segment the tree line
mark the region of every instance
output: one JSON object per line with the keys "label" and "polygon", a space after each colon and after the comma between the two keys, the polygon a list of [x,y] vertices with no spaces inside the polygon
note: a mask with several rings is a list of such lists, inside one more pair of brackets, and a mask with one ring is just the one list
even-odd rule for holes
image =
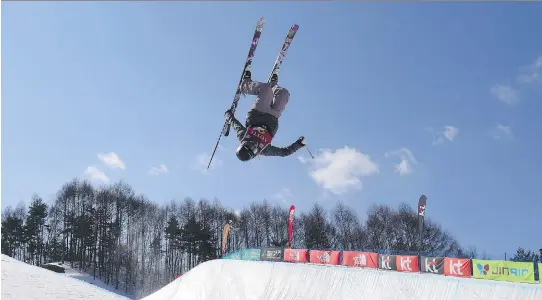
{"label": "tree line", "polygon": [[[174,279],[177,274],[186,272],[200,263],[220,257],[222,228],[228,220],[233,220],[233,229],[228,240],[228,251],[269,246],[285,247],[288,241],[287,230],[288,208],[264,200],[251,203],[238,212],[224,206],[219,200],[194,199],[173,200],[165,205],[158,205],[143,195],[137,194],[129,184],[121,181],[116,183],[95,188],[87,181],[76,178],[62,186],[51,201],[46,202],[37,194],[33,195],[28,208],[22,203],[14,207],[7,207],[2,212],[2,225],[1,245],[2,253],[33,265],[42,265],[49,262],[63,262],[94,276],[136,298],[141,298],[159,289]],[[369,250],[386,249],[392,251],[417,253],[420,249],[417,232],[418,220],[417,212],[405,202],[394,208],[384,205],[373,205],[362,220],[349,206],[339,202],[329,212],[316,202],[308,212],[296,213],[294,224],[293,248],[353,250]],[[463,248],[453,236],[430,218],[426,218],[421,251],[436,256],[477,257],[476,248]]]}

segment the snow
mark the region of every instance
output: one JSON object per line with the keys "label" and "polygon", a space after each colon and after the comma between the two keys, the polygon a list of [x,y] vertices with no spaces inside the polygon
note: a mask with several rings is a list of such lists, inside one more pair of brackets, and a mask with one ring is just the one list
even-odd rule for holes
{"label": "snow", "polygon": [[282,300],[305,300],[319,299],[340,300],[369,299],[373,300],[390,299],[404,300],[415,299],[439,300],[454,299],[542,299],[542,285],[513,283],[415,273],[404,273],[379,270],[305,264],[226,260],[213,260],[201,264],[153,294],[143,299],[148,300],[188,299],[195,300],[231,300],[235,299]]}
{"label": "snow", "polygon": [[1,299],[6,300],[73,300],[78,299],[93,300],[124,300],[128,298],[109,292],[99,287],[71,277],[61,273],[57,273],[40,267],[30,265],[19,261],[5,255],[1,255]]}
{"label": "snow", "polygon": [[131,298],[131,296],[127,294],[120,290],[116,289],[111,285],[105,284],[102,280],[98,278],[94,279],[94,277],[88,274],[82,273],[76,269],[72,268],[69,264],[65,263],[57,262],[52,262],[45,265],[55,265],[63,268],[65,272],[64,274],[60,273],[62,275],[77,279],[101,288],[110,292],[129,298]]}

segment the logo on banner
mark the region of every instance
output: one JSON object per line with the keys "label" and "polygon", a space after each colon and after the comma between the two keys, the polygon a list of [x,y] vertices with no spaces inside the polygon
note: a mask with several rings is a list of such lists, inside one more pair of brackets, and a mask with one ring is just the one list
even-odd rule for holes
{"label": "logo on banner", "polygon": [[330,261],[330,256],[328,252],[324,252],[319,256],[318,257],[318,258],[321,263],[329,263]]}
{"label": "logo on banner", "polygon": [[[464,275],[461,270],[461,266],[464,264],[460,261],[462,260],[457,260],[454,264],[454,260],[452,259],[450,259],[449,264],[450,274],[453,275]],[[488,267],[489,269],[489,266]]]}
{"label": "logo on banner", "polygon": [[[496,267],[492,270],[491,274],[494,275],[505,275],[523,277],[526,275],[524,274],[529,272],[529,270],[527,269],[512,268],[504,267]],[[483,265],[479,263],[477,263],[477,268],[480,275],[487,275],[490,271],[490,266],[489,264],[485,264]]]}
{"label": "logo on banner", "polygon": [[426,206],[424,205],[420,205],[419,208],[419,216],[420,216],[424,217],[425,211]]}
{"label": "logo on banner", "polygon": [[361,254],[358,256],[353,257],[354,263],[354,265],[361,266],[366,266],[367,264],[367,262],[365,254]]}
{"label": "logo on banner", "polygon": [[391,270],[392,268],[390,264],[391,260],[390,256],[381,256],[381,265],[383,269],[386,269]]}
{"label": "logo on banner", "polygon": [[299,251],[295,250],[294,250],[290,252],[290,257],[292,260],[299,261],[299,256],[300,258]]}
{"label": "logo on banner", "polygon": [[411,260],[409,256],[403,257],[404,256],[399,256],[400,260],[400,265],[402,270],[411,271],[412,271],[411,264],[412,261]]}
{"label": "logo on banner", "polygon": [[429,258],[425,258],[425,272],[436,273],[438,273],[437,266],[437,260],[434,258],[431,259],[431,262]]}

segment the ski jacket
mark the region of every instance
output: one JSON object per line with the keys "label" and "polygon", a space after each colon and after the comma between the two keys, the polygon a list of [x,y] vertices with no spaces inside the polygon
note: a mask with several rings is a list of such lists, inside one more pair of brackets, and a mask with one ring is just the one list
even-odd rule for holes
{"label": "ski jacket", "polygon": [[[304,145],[296,141],[289,146],[283,148],[274,146],[269,144],[260,154],[266,156],[279,156],[283,157],[288,156],[296,152],[297,150],[301,149]],[[232,126],[236,132],[237,137],[240,142],[242,142],[246,132],[246,128],[232,115],[231,122]]]}

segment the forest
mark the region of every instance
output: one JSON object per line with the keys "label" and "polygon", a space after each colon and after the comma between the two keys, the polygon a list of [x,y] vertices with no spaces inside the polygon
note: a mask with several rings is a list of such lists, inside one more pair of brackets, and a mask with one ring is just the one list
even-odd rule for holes
{"label": "forest", "polygon": [[[165,205],[159,205],[148,199],[145,195],[137,194],[131,186],[123,181],[95,188],[88,181],[76,178],[63,185],[52,199],[45,201],[37,194],[33,195],[28,207],[22,202],[15,207],[9,206],[2,210],[2,225],[1,245],[2,253],[28,263],[39,266],[50,261],[67,263],[137,298],[150,294],[172,281],[177,274],[186,272],[200,263],[220,257],[222,229],[228,220],[233,220],[233,228],[228,243],[228,251],[269,246],[286,247],[288,239],[287,232],[288,208],[265,200],[248,204],[240,211],[236,212],[225,207],[219,200],[191,199],[173,200]],[[416,210],[404,202],[395,208],[380,204],[373,205],[361,219],[352,208],[338,201],[333,208],[327,211],[316,202],[308,212],[296,212],[294,225],[293,248],[383,251],[418,254],[418,218]],[[476,248],[463,248],[454,237],[430,218],[426,218],[421,251],[429,255],[456,257],[477,257]]]}

